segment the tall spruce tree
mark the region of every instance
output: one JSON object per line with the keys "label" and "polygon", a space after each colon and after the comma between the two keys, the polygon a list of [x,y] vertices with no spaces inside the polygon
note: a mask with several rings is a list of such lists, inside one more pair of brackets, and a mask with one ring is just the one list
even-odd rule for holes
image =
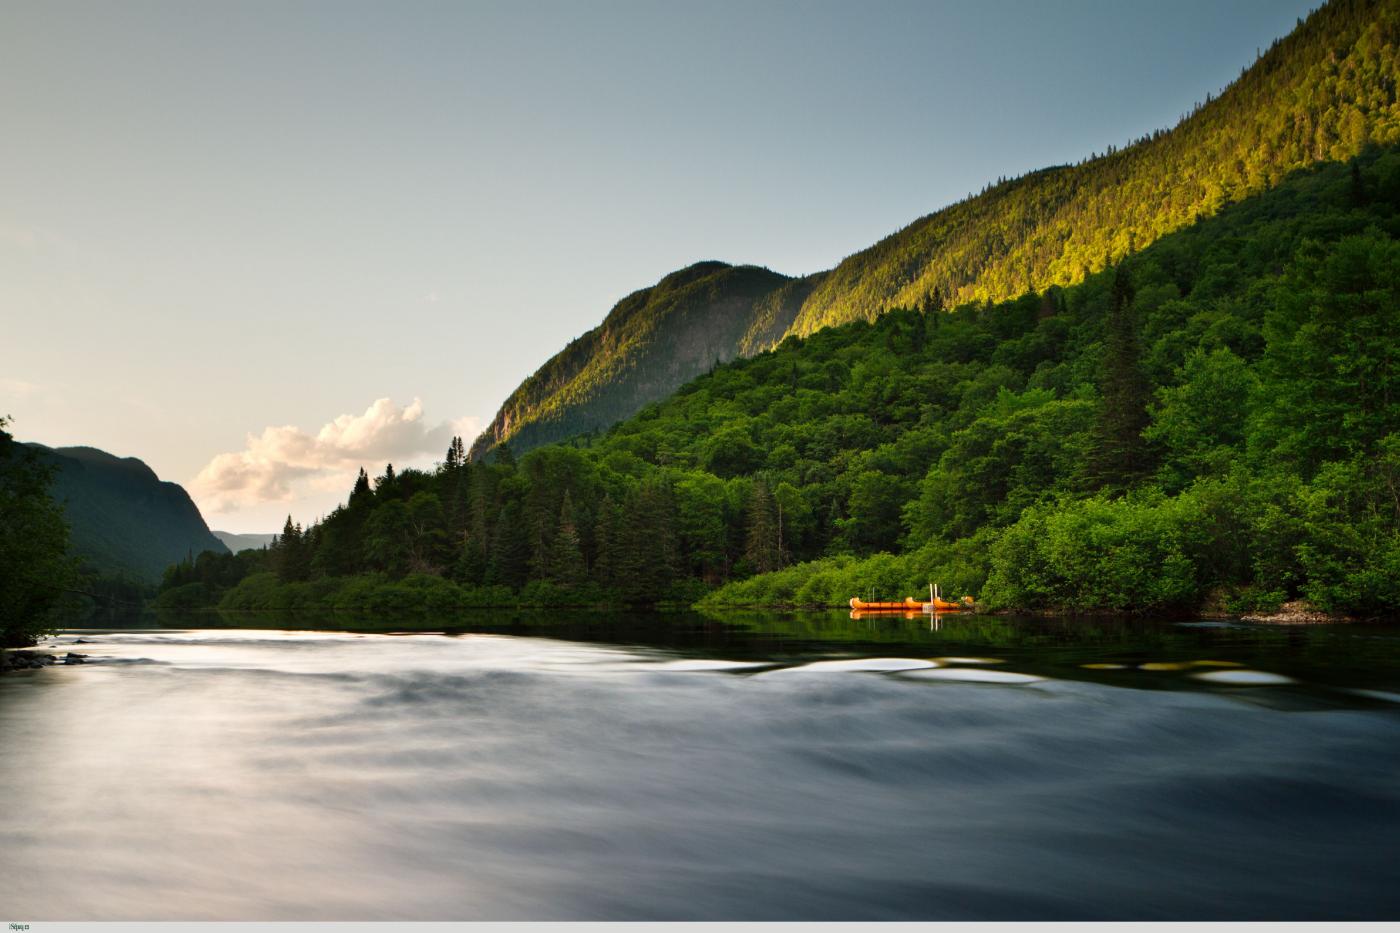
{"label": "tall spruce tree", "polygon": [[521,508],[518,502],[512,500],[507,502],[501,509],[496,522],[490,548],[486,573],[486,583],[494,585],[504,585],[516,589],[524,585],[529,576],[530,550],[529,532],[524,523]]}
{"label": "tall spruce tree", "polygon": [[304,540],[302,527],[288,515],[281,534],[274,543],[274,569],[281,582],[300,582],[309,578],[311,565],[311,555],[308,542]]}
{"label": "tall spruce tree", "polygon": [[747,510],[747,529],[745,556],[755,572],[765,573],[780,569],[781,563],[780,528],[776,503],[766,481],[758,477],[753,483]]}
{"label": "tall spruce tree", "polygon": [[629,603],[649,604],[665,599],[676,577],[677,555],[674,497],[668,482],[659,478],[648,478],[628,499],[621,518],[616,557],[615,587]]}
{"label": "tall spruce tree", "polygon": [[488,569],[492,527],[491,522],[494,494],[494,486],[489,466],[477,461],[464,470],[463,480],[469,486],[463,545],[456,570],[458,578],[464,583],[477,584],[485,582]]}
{"label": "tall spruce tree", "polygon": [[570,587],[577,586],[584,581],[586,573],[579,532],[575,521],[571,497],[566,490],[562,501],[556,530],[551,544],[547,570],[548,578],[559,584]]}
{"label": "tall spruce tree", "polygon": [[1106,322],[1100,389],[1102,402],[1094,433],[1094,446],[1090,465],[1092,485],[1096,488],[1118,490],[1126,488],[1146,474],[1150,468],[1149,451],[1142,433],[1149,423],[1148,403],[1151,397],[1151,386],[1140,365],[1141,351],[1133,305],[1133,290],[1127,266],[1121,264],[1115,273],[1110,310]]}
{"label": "tall spruce tree", "polygon": [[382,494],[392,494],[394,490],[396,479],[396,475],[392,463],[387,463],[383,474],[375,480],[375,492]]}
{"label": "tall spruce tree", "polygon": [[594,542],[595,556],[592,577],[602,586],[612,588],[616,582],[618,535],[620,526],[620,509],[609,493],[605,495],[597,510],[594,528]]}
{"label": "tall spruce tree", "polygon": [[463,439],[459,436],[454,436],[449,446],[445,463],[448,469],[454,470],[462,468],[466,465],[466,454]]}
{"label": "tall spruce tree", "polygon": [[348,505],[353,506],[366,502],[373,497],[369,478],[363,467],[361,467],[350,495]]}

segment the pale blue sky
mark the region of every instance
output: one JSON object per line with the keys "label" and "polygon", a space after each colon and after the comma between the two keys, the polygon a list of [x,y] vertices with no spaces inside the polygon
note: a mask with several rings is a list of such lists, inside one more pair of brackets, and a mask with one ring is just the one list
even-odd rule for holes
{"label": "pale blue sky", "polygon": [[[573,337],[595,325],[619,297],[697,259],[755,262],[792,275],[819,270],[995,178],[1077,158],[1165,125],[1232,78],[1317,3],[1306,0],[1211,2],[680,3],[0,2],[0,347],[0,411],[15,415],[17,436],[52,444],[85,443],[147,460],[163,477],[191,485],[214,528],[272,531],[289,510],[304,521],[333,506],[357,460],[385,454],[399,463],[432,461],[446,421],[489,418],[513,386]],[[233,487],[195,479],[217,455]]]}

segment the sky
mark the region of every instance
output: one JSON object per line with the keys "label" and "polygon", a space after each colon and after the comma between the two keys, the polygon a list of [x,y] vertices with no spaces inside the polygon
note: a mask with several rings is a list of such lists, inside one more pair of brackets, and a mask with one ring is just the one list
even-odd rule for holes
{"label": "sky", "polygon": [[1175,122],[1316,6],[1315,0],[863,2],[297,2],[0,1],[0,406],[17,438],[58,446],[87,445],[139,459],[189,489],[213,529],[275,532],[288,514],[305,524],[344,500],[357,469],[434,463],[455,432],[469,442],[519,382],[630,292],[704,258],[763,265],[790,275],[818,271],[996,178],[1077,159]]}

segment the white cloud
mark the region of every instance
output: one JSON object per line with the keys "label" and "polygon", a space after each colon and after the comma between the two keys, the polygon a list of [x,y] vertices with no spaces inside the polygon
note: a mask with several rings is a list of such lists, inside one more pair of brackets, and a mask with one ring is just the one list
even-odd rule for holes
{"label": "white cloud", "polygon": [[459,434],[469,443],[479,428],[479,418],[463,418],[431,425],[424,420],[422,401],[416,398],[402,409],[386,397],[377,400],[361,415],[340,415],[313,434],[291,425],[266,427],[259,435],[248,434],[244,450],[218,454],[198,473],[190,488],[204,510],[221,514],[262,503],[295,501],[306,493],[338,488],[347,491],[360,465],[377,474],[386,462],[404,464],[441,458],[454,434]]}

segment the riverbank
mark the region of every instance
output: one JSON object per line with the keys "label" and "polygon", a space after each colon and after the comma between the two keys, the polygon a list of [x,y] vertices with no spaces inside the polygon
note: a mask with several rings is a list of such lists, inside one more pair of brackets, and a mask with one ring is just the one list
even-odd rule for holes
{"label": "riverbank", "polygon": [[1353,616],[1323,611],[1304,600],[1295,600],[1281,605],[1276,611],[1269,613],[1251,613],[1238,617],[1243,621],[1257,623],[1279,625],[1304,625],[1347,624],[1359,622],[1363,620]]}

